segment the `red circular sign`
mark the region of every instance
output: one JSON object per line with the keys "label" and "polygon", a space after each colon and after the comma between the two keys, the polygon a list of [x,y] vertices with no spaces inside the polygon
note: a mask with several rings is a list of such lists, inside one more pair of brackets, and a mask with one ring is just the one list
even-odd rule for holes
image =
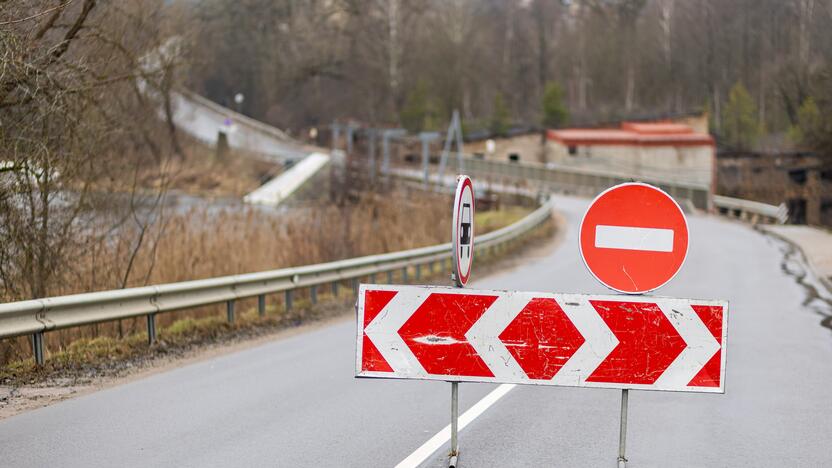
{"label": "red circular sign", "polygon": [[627,183],[610,188],[599,195],[592,203],[583,218],[580,229],[580,253],[589,271],[605,286],[623,293],[639,294],[657,289],[672,279],[684,263],[688,249],[688,230],[686,218],[680,207],[667,193],[656,187],[641,183]]}

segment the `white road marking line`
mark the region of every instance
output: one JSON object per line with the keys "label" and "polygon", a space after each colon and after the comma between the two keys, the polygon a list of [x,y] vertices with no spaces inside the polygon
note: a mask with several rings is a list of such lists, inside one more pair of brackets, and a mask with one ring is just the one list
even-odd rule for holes
{"label": "white road marking line", "polygon": [[[413,468],[417,467],[421,464],[430,456],[450,440],[451,429],[449,424],[397,465],[395,468]],[[516,386],[515,384],[502,384],[479,401],[459,417],[459,423],[458,430],[461,431],[471,422],[483,413]]]}
{"label": "white road marking line", "polygon": [[595,232],[595,248],[602,248],[662,252],[673,252],[673,247],[674,231],[671,229],[665,229],[619,226],[597,225]]}

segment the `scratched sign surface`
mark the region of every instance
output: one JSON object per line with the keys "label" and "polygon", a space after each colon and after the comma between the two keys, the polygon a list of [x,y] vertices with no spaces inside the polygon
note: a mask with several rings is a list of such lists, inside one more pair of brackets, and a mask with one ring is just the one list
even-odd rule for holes
{"label": "scratched sign surface", "polygon": [[663,298],[477,290],[427,286],[361,285],[357,307],[357,340],[356,377],[362,377],[440,380],[723,393],[728,304],[724,301]]}

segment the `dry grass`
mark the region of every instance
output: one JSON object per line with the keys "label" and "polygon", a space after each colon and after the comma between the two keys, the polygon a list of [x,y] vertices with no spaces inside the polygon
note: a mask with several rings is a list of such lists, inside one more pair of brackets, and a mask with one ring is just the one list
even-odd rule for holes
{"label": "dry grass", "polygon": [[[107,241],[93,244],[78,255],[72,274],[74,280],[63,283],[51,294],[59,295],[110,289],[183,281],[316,263],[424,246],[448,241],[450,233],[449,197],[434,195],[393,192],[384,194],[364,193],[357,202],[340,207],[327,204],[322,207],[295,209],[282,213],[242,205],[223,208],[195,208],[179,214],[171,214],[146,233],[148,240],[133,254],[136,233],[126,227]],[[127,338],[127,342],[107,351],[117,353],[121,346],[131,346],[131,336],[144,333],[145,319],[141,317],[112,323],[106,323],[46,333],[46,345],[50,356],[65,355],[77,358],[72,348],[79,339],[97,350],[102,338]],[[477,214],[478,232],[483,233],[519,219],[528,209],[510,208],[499,212],[481,212]],[[187,318],[221,317],[223,309],[220,305],[161,315],[157,319],[162,329]],[[28,338],[0,341],[0,363],[30,358],[31,352]],[[240,302],[239,310],[255,306],[250,300]]]}
{"label": "dry grass", "polygon": [[488,211],[478,211],[475,216],[475,225],[478,233],[484,233],[492,231],[517,222],[529,213],[532,209],[518,206],[511,206],[500,210]]}
{"label": "dry grass", "polygon": [[[16,359],[0,366],[0,384],[13,386],[66,381],[87,383],[102,375],[116,376],[131,372],[135,369],[154,365],[154,360],[186,355],[187,351],[202,346],[231,341],[249,339],[299,324],[342,314],[349,310],[354,299],[346,284],[338,299],[325,290],[318,294],[319,303],[313,306],[306,295],[298,294],[290,311],[286,310],[282,301],[270,301],[264,317],[258,315],[253,301],[242,301],[234,324],[230,324],[217,309],[209,309],[203,314],[190,313],[183,317],[175,318],[177,314],[164,314],[167,325],[159,326],[157,344],[148,347],[143,320],[129,321],[140,326],[130,328],[121,339],[111,334],[76,338],[67,345],[50,350],[44,368],[37,368],[31,358]],[[506,259],[511,264],[516,253],[528,245],[539,245],[541,240],[551,238],[555,225],[549,221],[522,238],[511,242],[497,253],[480,253],[477,258],[478,276],[500,267]],[[451,284],[445,267],[428,276],[428,269],[422,269],[423,276],[418,282],[433,284]],[[394,282],[403,282],[401,272],[395,272]],[[415,269],[411,268],[408,277],[415,281]]]}
{"label": "dry grass", "polygon": [[193,142],[185,143],[183,158],[171,158],[162,171],[145,171],[141,181],[142,188],[153,190],[159,189],[162,184],[166,184],[166,189],[174,192],[207,197],[241,197],[259,187],[262,183],[278,174],[281,170],[280,166],[241,151],[231,150],[222,158],[218,157],[215,149]]}

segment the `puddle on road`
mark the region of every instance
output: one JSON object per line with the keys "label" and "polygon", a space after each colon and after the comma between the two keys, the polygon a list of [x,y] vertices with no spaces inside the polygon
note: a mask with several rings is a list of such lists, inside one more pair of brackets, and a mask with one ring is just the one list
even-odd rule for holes
{"label": "puddle on road", "polygon": [[766,236],[782,252],[781,270],[796,281],[804,290],[806,295],[802,304],[822,317],[820,325],[832,331],[832,292],[828,291],[808,266],[808,262],[801,251],[789,242],[770,236]]}

